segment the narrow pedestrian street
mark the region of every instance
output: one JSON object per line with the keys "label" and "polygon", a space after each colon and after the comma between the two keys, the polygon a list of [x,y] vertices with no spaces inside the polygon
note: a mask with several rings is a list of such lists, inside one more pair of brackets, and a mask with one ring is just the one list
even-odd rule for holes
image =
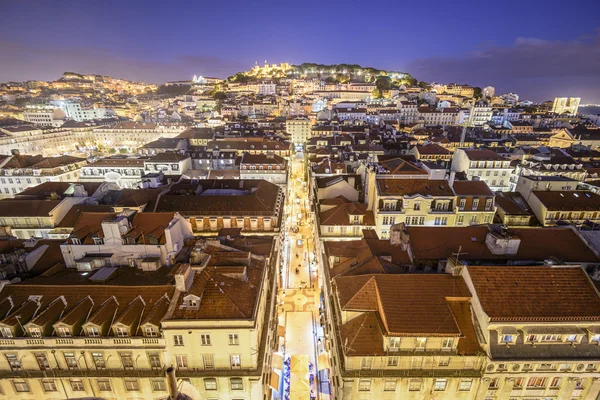
{"label": "narrow pedestrian street", "polygon": [[291,159],[286,208],[285,241],[282,274],[282,286],[279,291],[280,304],[278,317],[280,326],[285,327],[282,353],[284,361],[281,399],[317,399],[329,398],[319,389],[318,374],[318,341],[322,333],[319,323],[319,301],[320,291],[316,258],[314,230],[314,223],[309,202],[308,185],[305,179],[305,166],[302,153],[296,153]]}

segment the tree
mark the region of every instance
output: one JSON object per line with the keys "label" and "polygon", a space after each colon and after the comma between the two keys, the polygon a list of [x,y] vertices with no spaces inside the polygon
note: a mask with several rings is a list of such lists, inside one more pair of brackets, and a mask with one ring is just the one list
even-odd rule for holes
{"label": "tree", "polygon": [[128,149],[124,148],[122,148],[118,151],[122,154],[127,154],[129,152]]}
{"label": "tree", "polygon": [[109,150],[109,154],[116,154],[117,152],[116,148],[110,148]]}
{"label": "tree", "polygon": [[377,79],[375,83],[377,87],[377,88],[380,92],[387,91],[391,89],[391,78],[388,76],[382,76]]}
{"label": "tree", "polygon": [[474,87],[474,98],[476,99],[480,99],[482,96],[482,89],[479,87]]}
{"label": "tree", "polygon": [[213,94],[213,98],[218,101],[223,101],[227,99],[227,97],[226,93],[219,91]]}
{"label": "tree", "polygon": [[372,91],[372,96],[375,98],[383,98],[383,95],[380,89],[376,88]]}

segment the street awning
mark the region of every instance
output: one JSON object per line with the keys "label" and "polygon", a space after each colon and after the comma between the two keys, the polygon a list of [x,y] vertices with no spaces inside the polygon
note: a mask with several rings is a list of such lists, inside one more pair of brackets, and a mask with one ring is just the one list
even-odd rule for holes
{"label": "street awning", "polygon": [[300,374],[303,373],[308,373],[309,371],[309,360],[308,356],[304,355],[293,355],[290,360],[290,370],[291,372]]}
{"label": "street awning", "polygon": [[277,372],[273,370],[271,372],[270,380],[270,384],[269,382],[270,387],[277,391],[279,391],[281,377],[278,372]]}
{"label": "street awning", "polygon": [[329,359],[326,354],[322,354],[318,356],[318,369],[321,370],[326,369],[330,367]]}
{"label": "street awning", "polygon": [[281,337],[285,338],[285,333],[286,331],[285,326],[278,325],[277,330],[277,335]]}
{"label": "street awning", "polygon": [[274,353],[272,357],[272,368],[279,369],[277,370],[282,370],[283,368],[283,357],[281,354],[275,353]]}

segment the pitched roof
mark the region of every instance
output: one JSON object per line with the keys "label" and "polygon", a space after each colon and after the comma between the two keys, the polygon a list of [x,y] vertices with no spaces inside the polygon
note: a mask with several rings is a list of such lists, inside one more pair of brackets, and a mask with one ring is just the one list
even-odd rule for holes
{"label": "pitched roof", "polygon": [[330,209],[322,212],[321,211],[319,219],[321,225],[354,225],[350,217],[356,215],[363,216],[363,222],[359,225],[364,226],[374,226],[375,223],[373,211],[367,210],[367,205],[362,203],[341,203]]}
{"label": "pitched roof", "polygon": [[575,321],[600,321],[600,297],[583,268],[579,267],[516,266],[498,267],[468,266],[467,270],[480,303],[484,311],[493,322],[505,321],[518,322],[552,322]]}
{"label": "pitched roof", "polygon": [[533,191],[532,194],[537,197],[542,204],[550,211],[600,211],[600,195],[589,191]]}
{"label": "pitched roof", "polygon": [[448,298],[470,298],[471,296],[466,285],[461,277],[456,277],[446,274],[377,274],[355,277],[338,277],[333,280],[339,297],[342,310],[349,311],[370,311],[375,306],[383,325],[384,330],[387,334],[399,336],[460,336],[461,332],[454,318],[448,303]]}
{"label": "pitched roof", "polygon": [[575,232],[568,228],[510,228],[508,233],[521,239],[517,254],[513,255],[499,255],[491,253],[485,242],[489,231],[488,226],[448,227],[426,227],[408,226],[406,228],[409,235],[414,258],[418,260],[441,260],[449,258],[461,248],[461,260],[521,260],[542,261],[554,256],[564,262],[589,262],[596,263],[600,260],[595,254]]}
{"label": "pitched roof", "polygon": [[439,181],[423,179],[399,179],[387,178],[385,179],[376,179],[377,188],[380,195],[385,196],[390,196],[394,195],[403,196],[413,196],[417,195],[426,196],[454,196],[452,189],[446,181]]}
{"label": "pitched roof", "polygon": [[5,199],[0,201],[0,216],[5,217],[49,217],[52,210],[58,206],[61,200],[27,200]]}
{"label": "pitched roof", "polygon": [[398,158],[387,159],[378,163],[391,174],[400,175],[429,175],[426,171],[407,161],[403,158],[397,157]]}
{"label": "pitched roof", "polygon": [[485,181],[471,181],[473,180],[465,181],[460,181],[456,180],[458,181],[454,181],[452,188],[455,194],[459,196],[465,195],[466,196],[470,195],[477,196],[494,196],[494,194],[488,186]]}

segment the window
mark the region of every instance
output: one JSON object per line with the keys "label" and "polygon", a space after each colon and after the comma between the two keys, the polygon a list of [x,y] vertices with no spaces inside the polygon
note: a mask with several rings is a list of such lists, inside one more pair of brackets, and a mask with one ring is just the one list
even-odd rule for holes
{"label": "window", "polygon": [[54,380],[48,379],[43,379],[42,381],[42,385],[44,392],[53,392],[57,391],[57,388]]}
{"label": "window", "polygon": [[5,356],[11,369],[13,371],[22,369],[21,368],[21,363],[16,354],[6,354]]}
{"label": "window", "polygon": [[530,388],[545,388],[547,379],[546,377],[530,377],[527,383],[527,387]]}
{"label": "window", "polygon": [[371,369],[372,365],[372,359],[368,357],[362,357],[361,362],[361,369]]}
{"label": "window", "polygon": [[84,391],[84,385],[81,379],[70,379],[70,383],[72,391]]}
{"label": "window", "polygon": [[230,334],[228,335],[229,345],[239,345],[239,339],[238,334]]}
{"label": "window", "polygon": [[45,353],[35,353],[36,360],[40,369],[41,370],[45,370],[50,369],[49,363]]}
{"label": "window", "polygon": [[105,369],[106,367],[105,361],[101,352],[92,352],[92,358],[96,369]]}
{"label": "window", "polygon": [[137,379],[125,379],[125,387],[127,391],[139,391],[139,383]]}
{"label": "window", "polygon": [[177,355],[175,356],[176,360],[176,364],[178,369],[187,369],[188,366],[187,361],[187,357],[184,355]]}
{"label": "window", "polygon": [[494,390],[498,389],[499,385],[499,378],[491,378],[490,383],[489,381],[488,389],[493,390]]}
{"label": "window", "polygon": [[551,388],[559,388],[561,385],[561,377],[554,377],[551,382],[550,385]]}
{"label": "window", "polygon": [[98,379],[97,382],[99,390],[100,391],[112,391],[111,385],[109,379]]}
{"label": "window", "polygon": [[523,388],[524,384],[524,379],[526,378],[520,377],[519,377],[514,379],[514,388]]}
{"label": "window", "polygon": [[87,328],[87,333],[89,337],[99,337],[100,335],[100,333],[98,327],[92,326]]}
{"label": "window", "polygon": [[217,383],[215,378],[205,378],[204,380],[204,384],[205,390],[217,390]]}
{"label": "window", "polygon": [[241,366],[241,359],[240,355],[230,355],[230,364],[232,369],[239,369]]}
{"label": "window", "polygon": [[396,389],[396,384],[397,384],[396,380],[385,380],[384,383],[384,391],[395,391]]}
{"label": "window", "polygon": [[149,353],[148,355],[149,363],[152,369],[162,369],[159,353]]}
{"label": "window", "polygon": [[445,391],[446,389],[447,384],[447,380],[445,379],[436,379],[434,383],[433,391]]}
{"label": "window", "polygon": [[70,328],[66,327],[59,327],[58,326],[57,331],[58,336],[63,337],[71,337],[71,333]]}
{"label": "window", "polygon": [[417,369],[422,368],[423,362],[423,357],[413,357],[411,360],[411,368],[415,368]]}
{"label": "window", "polygon": [[414,204],[414,210],[416,211],[420,210],[420,205],[422,204],[418,201],[415,201]]}
{"label": "window", "polygon": [[415,349],[419,351],[423,351],[425,350],[427,338],[425,337],[417,337],[419,338],[415,338]]}
{"label": "window", "polygon": [[389,345],[390,349],[397,349],[400,347],[400,343],[401,339],[400,337],[390,337],[389,340]]}
{"label": "window", "polygon": [[390,357],[387,357],[387,365],[388,367],[393,366],[398,366],[398,357],[394,356]]}
{"label": "window", "polygon": [[158,332],[155,326],[149,326],[145,328],[145,336],[148,337],[156,337],[158,336]]}
{"label": "window", "polygon": [[440,357],[438,361],[438,366],[442,367],[444,366],[448,366],[450,361],[450,357]]}
{"label": "window", "polygon": [[231,390],[243,390],[243,382],[242,378],[231,378],[230,380]]}
{"label": "window", "polygon": [[173,336],[174,346],[183,346],[183,336],[181,335],[175,335]]}
{"label": "window", "polygon": [[205,370],[210,370],[214,369],[214,359],[213,355],[203,355],[203,359],[204,367]]}
{"label": "window", "polygon": [[552,342],[561,341],[562,337],[561,335],[557,335],[547,334],[541,336],[541,341],[544,342]]}
{"label": "window", "polygon": [[572,335],[567,335],[566,337],[566,341],[569,342],[573,342],[577,341],[578,335],[574,334]]}
{"label": "window", "polygon": [[75,355],[75,353],[71,352],[65,352],[63,355],[68,369],[76,369],[78,368],[78,364]]}
{"label": "window", "polygon": [[30,390],[28,384],[25,380],[20,379],[18,380],[13,380],[13,382],[14,390],[17,392],[29,392]]}
{"label": "window", "polygon": [[457,219],[457,225],[462,225],[464,221],[464,217],[463,215],[459,215]]}
{"label": "window", "polygon": [[464,210],[464,209],[466,205],[466,200],[465,198],[461,198],[459,204],[459,208],[460,210]]}
{"label": "window", "polygon": [[490,210],[492,207],[492,205],[493,199],[489,198],[491,199],[486,199],[486,203],[485,208],[486,210]]}
{"label": "window", "polygon": [[472,210],[477,210],[479,205],[479,199],[473,199],[472,206]]}
{"label": "window", "polygon": [[115,330],[116,332],[116,336],[119,337],[128,337],[129,335],[129,330],[127,327],[117,326]]}
{"label": "window", "polygon": [[156,379],[152,380],[152,390],[155,391],[166,391],[166,384],[164,380],[162,379]]}
{"label": "window", "polygon": [[34,338],[40,338],[42,337],[42,333],[39,327],[30,327],[29,330],[30,336]]}
{"label": "window", "polygon": [[528,334],[526,342],[527,341],[528,342],[537,342],[538,340],[538,335],[529,335]]}
{"label": "window", "polygon": [[389,218],[388,216],[384,216],[383,219],[383,225],[388,225],[389,223]]}
{"label": "window", "polygon": [[454,342],[454,339],[452,338],[446,338],[442,340],[442,350],[447,351],[451,350],[453,346]]}
{"label": "window", "polygon": [[420,391],[422,390],[423,380],[421,379],[411,379],[409,382],[409,391]]}
{"label": "window", "polygon": [[360,379],[362,380],[359,380],[359,391],[370,391],[371,387],[371,380],[364,379]]}
{"label": "window", "polygon": [[210,346],[211,344],[211,338],[209,334],[202,334],[201,337],[201,344],[204,346]]}
{"label": "window", "polygon": [[121,360],[122,365],[124,369],[133,369],[134,365],[131,353],[119,353]]}
{"label": "window", "polygon": [[473,379],[461,379],[458,389],[460,391],[470,391],[472,387]]}
{"label": "window", "polygon": [[94,244],[97,245],[103,245],[104,243],[104,239],[102,238],[95,238],[97,237],[93,238]]}

